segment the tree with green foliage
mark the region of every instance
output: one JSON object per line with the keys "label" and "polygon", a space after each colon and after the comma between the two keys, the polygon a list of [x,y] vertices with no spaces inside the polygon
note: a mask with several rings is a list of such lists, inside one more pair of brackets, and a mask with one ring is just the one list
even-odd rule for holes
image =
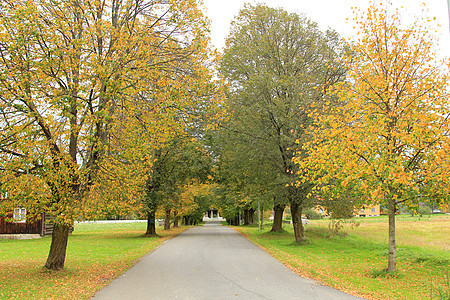
{"label": "tree with green foliage", "polygon": [[[302,210],[309,201],[307,197],[313,184],[308,181],[296,186],[298,169],[292,160],[296,151],[302,153],[302,144],[310,138],[308,130],[312,123],[309,113],[318,108],[326,97],[329,87],[344,76],[345,70],[339,58],[342,47],[341,40],[335,32],[329,31],[322,33],[316,24],[305,17],[279,9],[270,8],[264,5],[246,5],[232,23],[231,31],[227,39],[220,71],[229,85],[229,96],[227,104],[230,112],[229,121],[223,125],[230,138],[229,143],[236,146],[234,151],[223,155],[242,155],[241,160],[253,164],[252,168],[235,171],[243,173],[248,172],[247,176],[269,181],[264,191],[269,190],[269,198],[275,199],[274,208],[281,218],[284,204],[289,203],[292,213],[296,242],[300,241],[305,237],[301,220]],[[269,176],[258,176],[260,172]]]}
{"label": "tree with green foliage", "polygon": [[[166,214],[166,223],[170,223],[170,214],[180,200],[180,196],[184,187],[193,181],[204,182],[208,180],[212,170],[212,161],[210,156],[202,145],[195,139],[188,136],[172,138],[165,146],[155,150],[153,166],[150,174],[147,174],[147,179],[145,187],[145,196],[143,197],[144,209],[147,213],[148,217],[148,222],[146,235],[151,236],[156,235],[155,224],[155,216],[158,206],[162,206]],[[166,224],[165,229],[170,228]]]}
{"label": "tree with green foliage", "polygon": [[[261,202],[267,207],[273,198],[269,195],[275,191],[270,187],[275,187],[272,180],[275,178],[275,174],[269,174],[272,170],[266,161],[255,156],[249,158],[246,146],[239,138],[238,140],[233,132],[226,130],[218,130],[214,136],[214,144],[213,151],[218,157],[216,162],[217,170],[215,177],[216,182],[223,187],[215,190],[218,191],[217,206],[223,209],[222,215],[228,219],[233,220],[241,209],[245,224],[254,219],[254,213],[257,206],[257,202]],[[257,163],[256,159],[260,159]]]}

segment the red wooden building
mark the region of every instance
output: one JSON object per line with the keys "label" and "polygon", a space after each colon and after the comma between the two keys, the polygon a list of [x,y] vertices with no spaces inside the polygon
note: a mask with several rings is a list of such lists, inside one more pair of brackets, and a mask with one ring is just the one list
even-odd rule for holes
{"label": "red wooden building", "polygon": [[22,208],[14,209],[14,213],[12,217],[12,221],[7,218],[0,216],[0,234],[38,234],[42,236],[52,235],[53,225],[53,218],[47,213],[42,213],[39,219],[35,219],[37,218],[31,219],[26,217],[26,210]]}

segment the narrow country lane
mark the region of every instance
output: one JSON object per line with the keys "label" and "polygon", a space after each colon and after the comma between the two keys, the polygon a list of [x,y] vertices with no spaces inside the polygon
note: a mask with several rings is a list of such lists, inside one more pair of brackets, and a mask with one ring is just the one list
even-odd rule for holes
{"label": "narrow country lane", "polygon": [[201,227],[191,228],[173,239],[168,241],[98,293],[93,299],[235,299],[358,299],[309,279],[302,278],[236,232],[230,228],[222,226],[218,221],[208,221]]}

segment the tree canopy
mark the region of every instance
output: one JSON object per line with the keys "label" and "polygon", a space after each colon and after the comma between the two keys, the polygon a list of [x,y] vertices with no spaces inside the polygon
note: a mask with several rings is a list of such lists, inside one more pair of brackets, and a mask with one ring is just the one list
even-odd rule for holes
{"label": "tree canopy", "polygon": [[436,61],[433,46],[432,30],[423,22],[418,22],[408,27],[404,26],[398,12],[391,13],[383,5],[372,5],[366,13],[355,15],[359,29],[359,38],[353,45],[354,57],[348,59],[349,69],[347,80],[334,88],[338,101],[327,105],[325,114],[316,115],[317,126],[310,147],[309,166],[318,172],[313,175],[318,176],[317,189],[335,198],[344,193],[357,193],[360,204],[381,204],[389,209],[389,271],[396,271],[395,218],[399,205],[418,206],[421,201],[448,203],[449,191],[449,176],[450,108],[448,98],[448,70],[443,71],[443,64]]}
{"label": "tree canopy", "polygon": [[[69,227],[80,214],[84,206],[89,206],[87,194],[96,180],[104,158],[108,154],[114,126],[123,126],[130,115],[136,118],[138,108],[147,114],[157,108],[166,112],[168,107],[176,107],[182,97],[174,97],[181,83],[178,79],[180,60],[190,56],[193,61],[206,59],[203,53],[208,50],[207,23],[200,10],[197,1],[93,1],[89,0],[69,1],[28,1],[26,6],[22,1],[10,0],[0,3],[0,105],[1,123],[0,148],[1,188],[9,193],[8,201],[2,201],[2,210],[6,211],[16,206],[26,206],[31,213],[50,212],[55,218],[55,224],[50,252],[46,265],[50,270],[63,268]],[[24,190],[17,184],[22,182],[22,175],[29,179],[31,190],[41,189],[38,197],[22,197]],[[159,114],[160,122],[150,130],[156,133],[170,121],[170,117]],[[137,107],[135,102],[140,99],[146,99],[146,103],[166,103],[159,105]]]}
{"label": "tree canopy", "polygon": [[231,145],[223,155],[233,155],[240,158],[242,168],[238,172],[244,173],[251,178],[260,178],[260,186],[266,185],[264,190],[283,195],[278,201],[289,202],[295,216],[294,223],[297,241],[303,239],[303,229],[300,219],[302,207],[306,204],[310,186],[308,182],[301,186],[295,184],[298,170],[292,159],[295,151],[309,138],[308,128],[313,124],[309,114],[325,100],[328,87],[339,80],[345,73],[345,68],[339,58],[343,50],[341,40],[334,31],[323,33],[318,29],[318,25],[303,16],[288,13],[281,9],[270,8],[264,5],[246,5],[239,13],[232,25],[230,34],[227,39],[220,70],[229,85],[229,96],[227,103],[230,113],[229,121],[224,124],[226,135],[226,142]]}

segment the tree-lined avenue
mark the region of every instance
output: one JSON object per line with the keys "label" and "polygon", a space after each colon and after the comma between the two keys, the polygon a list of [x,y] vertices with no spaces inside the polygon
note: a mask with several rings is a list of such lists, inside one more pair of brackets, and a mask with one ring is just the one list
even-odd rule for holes
{"label": "tree-lined avenue", "polygon": [[229,227],[223,227],[218,221],[210,221],[201,227],[191,228],[163,245],[98,293],[93,299],[233,299],[237,298],[246,299],[356,299],[355,297],[322,285],[318,282],[300,277]]}

